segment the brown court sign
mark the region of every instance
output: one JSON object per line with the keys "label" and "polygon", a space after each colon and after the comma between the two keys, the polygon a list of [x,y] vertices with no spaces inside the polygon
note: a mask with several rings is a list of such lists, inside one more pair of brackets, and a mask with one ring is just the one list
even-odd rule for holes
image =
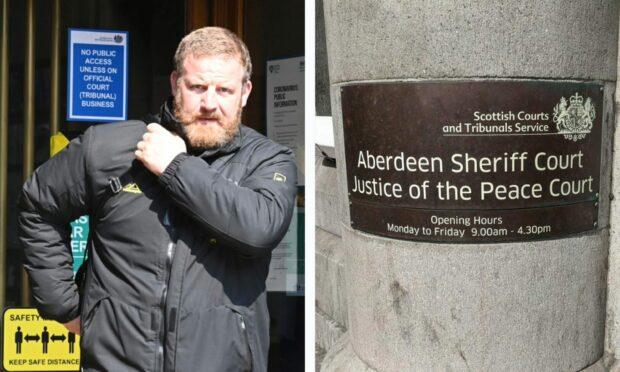
{"label": "brown court sign", "polygon": [[597,224],[600,176],[603,85],[592,83],[528,82],[495,81],[491,82],[411,82],[345,85],[341,91],[347,177],[352,227],[366,232],[400,239],[443,242],[486,242],[543,239],[592,230]]}

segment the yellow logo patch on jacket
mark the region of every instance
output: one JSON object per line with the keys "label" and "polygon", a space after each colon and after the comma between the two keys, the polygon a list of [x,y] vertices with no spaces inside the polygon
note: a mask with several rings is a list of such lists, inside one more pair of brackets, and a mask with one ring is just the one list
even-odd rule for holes
{"label": "yellow logo patch on jacket", "polygon": [[274,181],[279,182],[286,182],[286,176],[280,173],[276,172],[275,171],[273,178]]}
{"label": "yellow logo patch on jacket", "polygon": [[142,193],[142,192],[136,183],[129,183],[122,189],[124,192],[135,193],[137,194]]}

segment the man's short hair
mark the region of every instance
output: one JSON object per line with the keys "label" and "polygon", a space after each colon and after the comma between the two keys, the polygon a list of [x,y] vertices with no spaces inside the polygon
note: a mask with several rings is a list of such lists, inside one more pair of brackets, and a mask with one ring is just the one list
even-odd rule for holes
{"label": "man's short hair", "polygon": [[246,45],[237,35],[227,29],[219,27],[205,27],[193,31],[187,35],[181,40],[174,57],[175,69],[179,75],[183,75],[183,63],[186,57],[190,55],[198,57],[204,56],[215,57],[222,57],[236,59],[241,63],[245,70],[243,78],[243,84],[250,79],[252,71],[252,65],[250,55]]}

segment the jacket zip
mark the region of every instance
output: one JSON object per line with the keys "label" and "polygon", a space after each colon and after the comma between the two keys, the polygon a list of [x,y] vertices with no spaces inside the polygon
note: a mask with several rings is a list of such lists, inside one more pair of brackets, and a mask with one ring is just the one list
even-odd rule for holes
{"label": "jacket zip", "polygon": [[163,283],[160,297],[159,306],[161,313],[160,324],[158,334],[158,338],[159,344],[157,345],[156,356],[156,362],[155,371],[159,370],[163,371],[165,366],[165,355],[164,350],[166,338],[166,308],[168,289],[168,283],[173,260],[176,248],[176,244],[174,242],[176,239],[176,232],[170,221],[169,210],[168,210],[164,218],[164,224],[170,233],[171,239],[167,246]]}

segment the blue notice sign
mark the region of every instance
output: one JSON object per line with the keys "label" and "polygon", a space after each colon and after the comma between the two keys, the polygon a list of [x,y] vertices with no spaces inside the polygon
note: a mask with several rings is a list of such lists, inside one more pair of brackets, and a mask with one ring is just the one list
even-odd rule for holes
{"label": "blue notice sign", "polygon": [[127,119],[128,45],[128,31],[89,30],[69,29],[68,100],[67,121],[88,121],[103,122]]}

